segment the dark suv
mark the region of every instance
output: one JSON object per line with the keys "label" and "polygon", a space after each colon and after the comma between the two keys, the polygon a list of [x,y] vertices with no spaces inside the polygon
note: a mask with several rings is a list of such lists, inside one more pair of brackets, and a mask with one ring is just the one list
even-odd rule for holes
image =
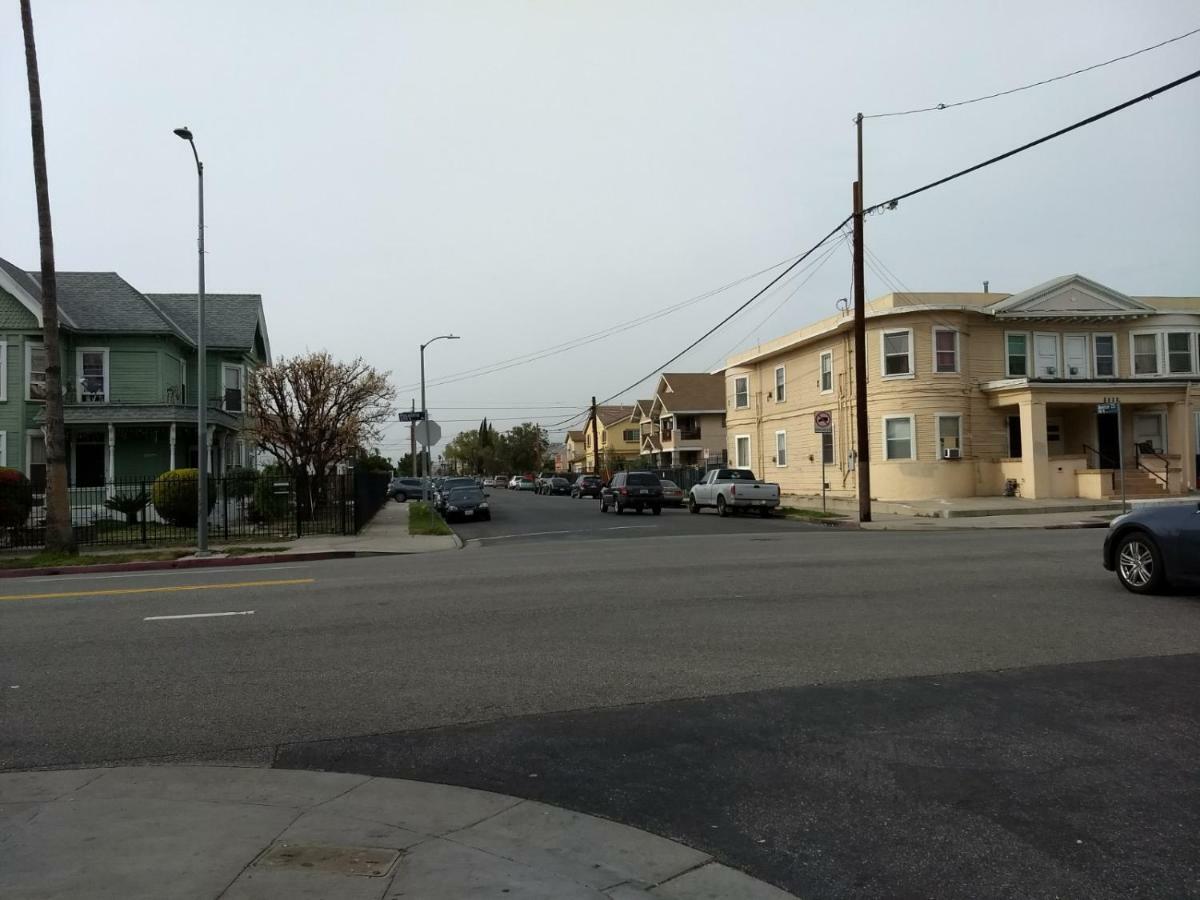
{"label": "dark suv", "polygon": [[600,498],[603,483],[601,477],[594,475],[580,475],[573,484],[569,495],[573,498],[592,497]]}
{"label": "dark suv", "polygon": [[414,477],[394,477],[391,482],[388,489],[388,496],[402,503],[409,499],[419,499],[422,495],[422,479]]}
{"label": "dark suv", "polygon": [[626,509],[632,508],[639,513],[646,508],[650,508],[655,516],[661,514],[663,503],[663,489],[659,478],[651,472],[635,472],[617,472],[609,484],[603,488],[600,497],[600,509],[603,514],[611,505],[618,515]]}

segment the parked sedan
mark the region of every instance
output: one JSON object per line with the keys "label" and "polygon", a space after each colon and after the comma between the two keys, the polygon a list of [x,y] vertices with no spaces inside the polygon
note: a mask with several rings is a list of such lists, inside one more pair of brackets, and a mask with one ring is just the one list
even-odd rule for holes
{"label": "parked sedan", "polygon": [[543,480],[539,488],[539,493],[546,495],[570,495],[571,491],[571,484],[567,479],[560,477],[552,477]]}
{"label": "parked sedan", "polygon": [[535,491],[535,483],[534,479],[523,476],[521,476],[514,479],[514,484],[512,489],[519,491]]}
{"label": "parked sedan", "polygon": [[681,488],[672,481],[664,479],[661,481],[663,492],[663,507],[682,508],[684,501],[684,494]]}
{"label": "parked sedan", "polygon": [[445,509],[448,495],[455,489],[463,488],[480,489],[473,478],[465,477],[449,477],[442,480],[434,496],[434,506],[440,511]]}
{"label": "parked sedan", "polygon": [[577,499],[584,497],[599,497],[601,493],[603,482],[599,476],[593,475],[581,475],[571,487],[570,496]]}
{"label": "parked sedan", "polygon": [[1200,504],[1187,503],[1144,506],[1112,520],[1103,548],[1103,563],[1105,568],[1116,573],[1119,581],[1129,591],[1140,594],[1156,593],[1168,586],[1200,585]]}
{"label": "parked sedan", "polygon": [[491,519],[491,511],[484,492],[476,486],[464,487],[460,486],[452,488],[446,496],[443,511],[444,518],[448,521],[460,521],[476,519],[487,521]]}

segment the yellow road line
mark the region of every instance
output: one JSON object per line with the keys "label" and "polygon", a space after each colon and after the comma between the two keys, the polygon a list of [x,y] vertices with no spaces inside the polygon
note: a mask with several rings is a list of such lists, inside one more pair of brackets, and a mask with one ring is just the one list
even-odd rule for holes
{"label": "yellow road line", "polygon": [[16,595],[0,595],[0,601],[13,601],[54,599],[78,597],[116,596],[155,593],[243,588],[308,584],[316,582],[313,578],[295,579],[253,581],[230,583],[177,585],[156,587],[112,589]]}

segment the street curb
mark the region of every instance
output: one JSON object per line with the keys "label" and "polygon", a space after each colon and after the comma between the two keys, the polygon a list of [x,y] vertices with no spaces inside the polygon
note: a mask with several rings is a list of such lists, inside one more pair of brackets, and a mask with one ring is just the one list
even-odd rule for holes
{"label": "street curb", "polygon": [[355,551],[318,551],[289,554],[285,553],[255,556],[167,560],[86,565],[82,566],[59,566],[0,570],[0,579],[21,577],[132,571],[145,571],[200,568],[217,568],[278,563],[293,561],[313,561],[354,558],[359,556],[392,555]]}
{"label": "street curb", "polygon": [[904,525],[891,525],[885,524],[861,530],[876,531],[902,531],[918,533],[966,532],[1000,530],[1008,531],[1023,530],[1063,530],[1106,529],[1110,526],[1108,522],[1095,523],[1078,522],[1065,524],[996,525],[988,526],[947,525],[936,526],[916,527]]}

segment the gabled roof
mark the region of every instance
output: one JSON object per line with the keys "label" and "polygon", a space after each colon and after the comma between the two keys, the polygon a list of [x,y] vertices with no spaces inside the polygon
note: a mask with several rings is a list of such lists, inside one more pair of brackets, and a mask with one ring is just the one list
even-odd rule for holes
{"label": "gabled roof", "polygon": [[568,431],[566,435],[566,440],[569,442],[573,441],[576,442],[582,442],[585,438],[584,432],[582,430],[578,431]]}
{"label": "gabled roof", "polygon": [[1156,309],[1127,295],[1078,274],[1070,274],[1053,279],[984,307],[984,311],[1001,318],[1136,317],[1154,314]]}
{"label": "gabled roof", "polygon": [[630,419],[634,409],[633,406],[610,405],[606,406],[597,406],[596,413],[599,422],[605,426],[611,425],[621,421]]}
{"label": "gabled roof", "polygon": [[660,378],[655,399],[656,403],[673,413],[725,412],[725,381],[722,375],[702,373],[664,373]]}
{"label": "gabled roof", "polygon": [[650,418],[655,399],[651,398],[637,401],[634,407],[634,416],[639,422]]}
{"label": "gabled roof", "polygon": [[25,272],[6,260],[0,257],[0,289],[11,295],[34,316],[40,327],[42,323],[41,296],[39,284]]}
{"label": "gabled roof", "polygon": [[[153,334],[172,333],[186,341],[186,336],[145,297],[115,272],[59,272],[55,276],[60,316],[64,325],[82,332],[94,333]],[[41,278],[39,272],[28,272],[29,276],[40,286]]]}
{"label": "gabled roof", "polygon": [[[261,298],[259,294],[206,294],[206,344],[211,347],[235,349],[250,352],[254,349],[256,332],[260,333],[263,340],[266,360],[270,361],[270,350]],[[195,294],[147,294],[148,298],[194,342],[197,335],[197,298]]]}

